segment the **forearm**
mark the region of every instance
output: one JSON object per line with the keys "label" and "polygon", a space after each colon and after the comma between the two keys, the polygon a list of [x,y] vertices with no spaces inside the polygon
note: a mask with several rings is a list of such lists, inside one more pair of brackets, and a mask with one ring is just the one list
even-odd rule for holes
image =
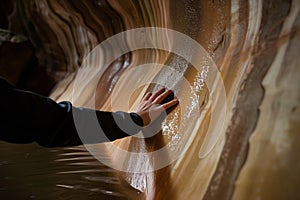
{"label": "forearm", "polygon": [[[98,111],[82,108],[75,108],[68,102],[57,103],[50,99],[33,93],[16,89],[4,80],[0,78],[0,118],[1,122],[0,139],[8,142],[19,143],[25,143],[36,142],[43,146],[51,147],[60,146],[72,146],[82,144],[82,135],[86,140],[83,142],[93,143],[110,141],[128,136],[128,134],[136,134],[144,124],[138,115],[121,112],[114,113]],[[132,118],[134,122],[138,124],[140,128],[127,129],[126,131],[120,129],[114,120],[115,118],[119,119],[121,123],[130,123]],[[98,123],[103,131],[104,135],[98,132],[95,132],[93,128],[88,126],[91,122],[88,115],[95,115]],[[76,116],[76,126],[74,122],[74,113]],[[79,138],[79,136],[77,132],[81,133]]]}
{"label": "forearm", "polygon": [[84,143],[92,143],[107,142],[126,137],[137,133],[141,130],[143,126],[143,122],[140,116],[134,113],[119,112],[115,112],[95,111],[90,109],[82,108],[73,108],[74,121],[76,125],[76,128],[81,138]]}

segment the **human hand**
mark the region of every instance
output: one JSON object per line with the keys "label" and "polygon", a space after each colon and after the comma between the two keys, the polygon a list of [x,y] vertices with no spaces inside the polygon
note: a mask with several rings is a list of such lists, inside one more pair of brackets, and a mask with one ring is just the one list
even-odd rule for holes
{"label": "human hand", "polygon": [[154,121],[163,114],[164,111],[173,107],[178,104],[178,100],[173,98],[170,100],[165,98],[172,94],[172,90],[168,89],[166,91],[164,87],[159,89],[153,93],[147,93],[143,98],[135,111],[143,120],[144,126],[148,125]]}

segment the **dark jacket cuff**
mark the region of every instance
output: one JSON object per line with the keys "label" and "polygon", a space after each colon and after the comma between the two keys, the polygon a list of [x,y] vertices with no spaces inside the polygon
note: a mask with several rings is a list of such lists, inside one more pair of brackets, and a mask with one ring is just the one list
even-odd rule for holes
{"label": "dark jacket cuff", "polygon": [[130,115],[132,119],[138,126],[143,127],[144,126],[143,119],[136,113],[132,112],[131,114],[130,112]]}

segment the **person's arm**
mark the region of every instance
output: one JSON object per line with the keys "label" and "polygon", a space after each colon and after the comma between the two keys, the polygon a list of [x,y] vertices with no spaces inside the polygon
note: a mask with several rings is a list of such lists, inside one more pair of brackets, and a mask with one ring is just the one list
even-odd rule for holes
{"label": "person's arm", "polygon": [[[15,143],[27,143],[36,142],[43,146],[50,147],[69,146],[73,146],[82,144],[82,140],[77,133],[78,130],[84,138],[84,143],[94,143],[111,141],[125,137],[129,135],[135,134],[141,130],[144,124],[143,121],[148,123],[147,113],[149,112],[150,100],[142,101],[147,106],[142,106],[137,113],[115,112],[105,112],[82,108],[74,108],[70,102],[65,102],[57,103],[49,98],[41,96],[37,94],[17,89],[0,77],[0,120],[1,124],[0,131],[0,140]],[[155,101],[155,99],[164,97],[168,93],[161,90],[160,93],[154,93],[153,105],[159,101]],[[104,134],[99,133],[97,128],[94,128],[95,123],[90,120],[97,120]],[[169,103],[163,105],[169,107],[177,103],[173,100],[171,104]],[[158,112],[162,111],[160,106],[154,106]],[[76,114],[76,127],[75,125],[73,115]],[[123,128],[118,128],[121,123]],[[97,117],[89,117],[94,115]]]}
{"label": "person's arm", "polygon": [[[91,143],[112,141],[118,139],[137,133],[143,126],[143,121],[141,117],[135,113],[117,112],[105,112],[82,108],[74,108],[70,102],[65,102],[57,103],[49,98],[30,92],[17,89],[4,80],[0,78],[0,119],[1,123],[0,128],[0,138],[1,140],[13,143],[27,143],[36,142],[43,146],[49,147],[70,146],[79,145],[83,143],[77,133],[77,128],[74,123],[73,112],[75,112],[81,118],[80,120],[81,124],[88,124],[91,119],[87,118],[90,114],[94,113],[105,135],[97,134],[97,138],[89,137],[92,135],[97,133],[87,132],[94,130],[86,127],[87,142]],[[129,134],[120,129],[115,122],[115,118],[126,124],[133,121],[137,125],[133,128],[128,130]],[[79,128],[82,127],[79,123]]]}

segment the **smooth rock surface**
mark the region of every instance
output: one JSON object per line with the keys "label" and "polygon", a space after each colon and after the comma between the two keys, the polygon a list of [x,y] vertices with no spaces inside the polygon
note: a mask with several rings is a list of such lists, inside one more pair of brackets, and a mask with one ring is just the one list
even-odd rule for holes
{"label": "smooth rock surface", "polygon": [[[300,65],[299,48],[300,2],[296,0],[239,0],[220,0],[216,1],[194,0],[134,1],[92,0],[88,1],[12,0],[4,5],[9,11],[7,20],[1,15],[1,22],[11,30],[28,37],[34,47],[39,64],[44,67],[50,77],[57,82],[49,96],[57,101],[70,100],[74,105],[109,110],[122,109],[126,111],[132,110],[146,92],[151,91],[162,85],[172,88],[180,101],[179,106],[170,113],[162,125],[162,131],[153,137],[145,139],[131,137],[116,141],[112,144],[100,144],[89,147],[117,169],[121,166],[128,171],[118,171],[95,160],[84,147],[65,148],[54,150],[45,150],[33,145],[23,147],[1,143],[3,163],[0,168],[6,178],[1,179],[1,190],[4,196],[13,196],[14,183],[26,180],[28,184],[17,184],[24,197],[40,197],[43,191],[57,191],[48,198],[79,199],[86,195],[91,199],[280,199],[300,199],[300,157],[298,156],[300,144],[300,110]],[[176,30],[190,37],[199,43],[207,51],[197,58],[194,53],[202,50],[187,49],[182,43],[182,52],[188,59],[170,52],[156,49],[142,49],[129,52],[120,56],[104,68],[104,64],[114,53],[113,49],[95,50],[91,56],[90,52],[102,42],[120,32],[143,27],[161,27]],[[5,165],[22,166],[23,153],[32,157],[32,161],[28,163],[28,169],[18,175]],[[154,32],[155,42],[168,46],[176,44],[174,35],[168,33],[169,40]],[[170,159],[179,152],[182,156],[163,168],[157,169],[161,162]],[[158,160],[150,154],[166,146]],[[14,149],[19,152],[9,157],[3,153]],[[33,183],[37,180],[42,181],[46,180],[38,189]],[[129,38],[128,45],[132,45],[140,38]],[[203,84],[203,78],[207,81],[212,80],[212,87]],[[120,154],[116,147],[125,151],[138,153]],[[226,99],[222,99],[222,87],[224,83]],[[216,80],[219,71],[223,81]],[[192,66],[190,62],[197,62],[199,66]],[[143,68],[143,64],[156,63]],[[56,174],[50,180],[49,174]],[[221,115],[224,108],[226,117]],[[56,166],[48,171],[48,166]],[[143,84],[139,87],[135,87],[137,83]],[[39,162],[41,154],[45,157]],[[215,72],[213,61],[218,70]],[[145,80],[152,83],[146,85]],[[211,126],[214,131],[209,132]],[[134,93],[128,98],[130,92]]]}

